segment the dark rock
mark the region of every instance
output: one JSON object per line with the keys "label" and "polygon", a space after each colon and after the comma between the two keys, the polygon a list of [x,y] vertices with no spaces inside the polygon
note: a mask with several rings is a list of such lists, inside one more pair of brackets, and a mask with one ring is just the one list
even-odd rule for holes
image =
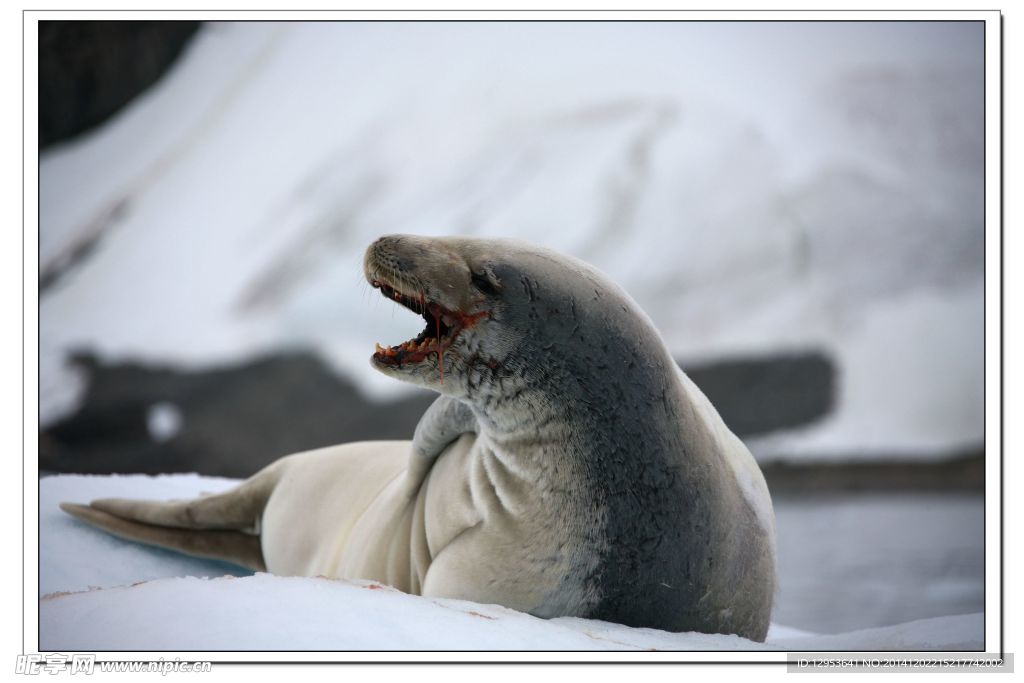
{"label": "dark rock", "polygon": [[[227,367],[193,370],[136,363],[104,363],[85,353],[72,359],[88,377],[88,390],[78,412],[40,432],[40,470],[50,473],[129,473],[194,472],[244,478],[285,454],[351,441],[411,438],[416,423],[437,394],[426,390],[396,401],[374,403],[309,352],[274,355]],[[726,361],[688,367],[687,371],[705,391],[733,429],[744,435],[796,426],[824,416],[832,409],[834,374],[831,363],[818,353]],[[983,490],[985,460],[980,446],[976,451],[937,461],[912,461],[895,454],[870,461],[859,459],[826,463],[774,461],[762,466],[774,497],[815,491],[936,490]],[[161,436],[150,429],[151,414],[161,406],[180,414],[180,425]]]}
{"label": "dark rock", "polygon": [[773,499],[790,496],[803,498],[807,492],[830,493],[849,492],[914,491],[957,491],[984,492],[985,476],[985,460],[983,446],[952,455],[942,459],[912,459],[901,453],[875,454],[869,461],[861,457],[834,458],[827,462],[808,462],[772,461],[761,466]]}
{"label": "dark rock", "polygon": [[[88,377],[88,388],[80,410],[40,433],[40,468],[53,471],[87,473],[132,472],[147,473],[196,471],[208,475],[246,477],[282,455],[349,441],[411,438],[416,424],[436,394],[427,390],[389,403],[374,403],[309,352],[268,356],[233,366],[196,370],[127,362],[106,364],[85,353],[72,359]],[[805,424],[831,411],[834,373],[830,362],[819,354],[724,361],[686,368],[720,411],[729,426],[742,436]],[[164,435],[150,426],[154,411],[174,414],[181,424]]]}
{"label": "dark rock", "polygon": [[821,352],[783,354],[751,358],[726,359],[704,364],[683,364],[685,371],[707,396],[732,431],[742,437],[802,426],[823,418],[834,409],[836,373],[833,362]]}
{"label": "dark rock", "polygon": [[[233,477],[246,477],[283,455],[349,441],[383,439],[411,439],[416,422],[437,394],[426,391],[395,401],[380,404],[370,401],[311,354],[297,353],[272,356],[230,367],[193,371],[132,363],[104,364],[85,354],[75,360],[88,375],[88,388],[81,410],[40,433],[40,468],[53,471],[84,473],[135,472],[141,473],[190,472]],[[181,425],[177,433],[162,441],[152,435],[148,426],[151,411],[162,403],[181,413]]]}
{"label": "dark rock", "polygon": [[103,122],[159,78],[177,58],[201,24],[194,21],[41,21],[39,28],[39,149],[74,136]]}

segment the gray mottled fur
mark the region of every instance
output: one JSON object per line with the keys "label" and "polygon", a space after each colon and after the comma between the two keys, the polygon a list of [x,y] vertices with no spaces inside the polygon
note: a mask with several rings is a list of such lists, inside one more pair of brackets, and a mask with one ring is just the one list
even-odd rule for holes
{"label": "gray mottled fur", "polygon": [[431,405],[418,422],[412,442],[412,454],[410,458],[406,475],[408,495],[415,495],[436,460],[450,444],[457,440],[462,434],[478,432],[478,428],[475,416],[470,408],[464,403],[446,396],[441,396]]}
{"label": "gray mottled fur", "polygon": [[[490,313],[445,359],[448,381],[437,385],[438,365],[431,360],[408,369],[383,371],[430,386],[467,405],[476,418],[475,430],[502,459],[536,475],[537,499],[567,511],[558,530],[571,550],[571,567],[541,615],[570,614],[660,629],[732,633],[763,641],[768,627],[775,586],[774,539],[743,495],[727,462],[728,446],[698,409],[682,383],[679,370],[649,319],[621,289],[585,263],[514,241],[452,239],[439,242],[460,258],[439,262],[433,240],[429,247],[416,237],[398,236],[380,239],[367,254],[368,271],[376,262],[389,264],[411,288],[450,307],[471,308],[473,303],[446,295],[448,291],[463,292],[472,272],[485,275],[497,291],[477,294],[475,304]],[[432,420],[429,428],[448,437],[461,427],[454,423],[441,430]]]}

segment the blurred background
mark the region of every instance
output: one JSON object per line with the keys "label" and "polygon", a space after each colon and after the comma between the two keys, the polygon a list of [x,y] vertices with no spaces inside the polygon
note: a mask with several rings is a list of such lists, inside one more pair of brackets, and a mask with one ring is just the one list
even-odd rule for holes
{"label": "blurred background", "polygon": [[362,282],[361,253],[376,236],[395,232],[518,237],[578,256],[610,274],[646,309],[678,360],[760,460],[774,497],[779,533],[780,592],[774,622],[811,631],[836,632],[983,610],[983,246],[983,26],[982,22],[333,23],[51,22],[40,23],[40,473],[192,472],[243,478],[285,453],[359,439],[407,438],[432,396],[374,373],[368,362],[374,343],[410,338],[420,327]]}

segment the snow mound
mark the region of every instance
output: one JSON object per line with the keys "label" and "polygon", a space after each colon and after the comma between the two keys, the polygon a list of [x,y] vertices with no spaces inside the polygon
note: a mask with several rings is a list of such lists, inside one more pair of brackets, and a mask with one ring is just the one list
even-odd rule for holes
{"label": "snow mound", "polygon": [[738,637],[697,634],[668,634],[579,619],[544,620],[499,606],[413,596],[373,582],[257,575],[251,577],[210,579],[188,578],[164,579],[130,586],[42,598],[41,614],[42,648],[82,650],[124,649],[131,650],[371,650],[392,649],[415,650],[563,650],[648,649],[652,641],[666,646],[675,637],[675,649],[739,649],[755,645]]}
{"label": "snow mound", "polygon": [[663,632],[577,618],[541,619],[500,606],[412,596],[374,582],[256,575],[251,577],[206,579],[191,577],[155,580],[129,586],[43,597],[40,608],[41,648],[45,650],[172,650],[181,651],[230,650],[697,650],[926,649],[959,650],[981,648],[981,643],[967,634],[981,631],[982,615],[946,617],[833,636],[804,635],[769,638],[768,643],[756,643],[737,636]]}

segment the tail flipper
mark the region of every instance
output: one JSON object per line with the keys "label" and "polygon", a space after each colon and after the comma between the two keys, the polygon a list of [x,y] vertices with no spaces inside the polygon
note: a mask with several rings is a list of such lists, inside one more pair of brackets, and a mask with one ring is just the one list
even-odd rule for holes
{"label": "tail flipper", "polygon": [[121,538],[177,551],[199,557],[226,561],[257,571],[265,571],[259,536],[238,531],[216,530],[192,530],[160,526],[137,522],[110,514],[94,507],[70,503],[60,503],[61,509],[79,519]]}
{"label": "tail flipper", "polygon": [[61,509],[71,515],[118,537],[177,551],[199,557],[226,561],[258,571],[266,570],[259,534],[262,512],[279,476],[279,468],[272,465],[234,489],[223,493],[190,500],[165,502],[122,499],[103,499],[92,501],[89,506],[71,503],[60,503]]}

